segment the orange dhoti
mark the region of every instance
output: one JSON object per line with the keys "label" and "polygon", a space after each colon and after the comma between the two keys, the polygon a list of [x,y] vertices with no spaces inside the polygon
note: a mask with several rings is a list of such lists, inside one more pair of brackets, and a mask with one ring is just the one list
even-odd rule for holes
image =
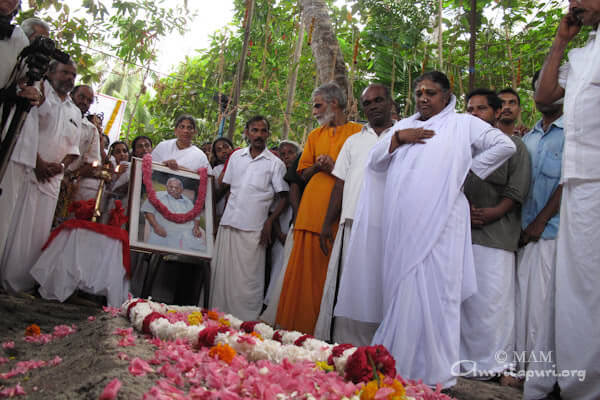
{"label": "orange dhoti", "polygon": [[[294,230],[294,246],[290,256],[282,289],[276,319],[276,324],[287,330],[295,330],[312,335],[319,314],[322,294],[327,273],[329,258],[321,251],[319,243],[319,234],[313,232],[301,230]],[[337,232],[336,228],[333,232]]]}

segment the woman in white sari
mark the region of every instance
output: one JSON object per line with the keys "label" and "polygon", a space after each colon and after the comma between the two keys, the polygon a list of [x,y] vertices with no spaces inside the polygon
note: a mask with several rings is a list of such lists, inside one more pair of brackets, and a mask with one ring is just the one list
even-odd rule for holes
{"label": "woman in white sari", "polygon": [[417,114],[398,122],[386,137],[381,139],[371,152],[356,215],[334,314],[340,317],[380,324],[372,343],[385,345],[395,357],[397,372],[407,379],[421,379],[428,385],[442,384],[444,388],[454,385],[461,366],[454,366],[459,360],[460,326],[460,303],[476,291],[470,231],[469,205],[461,189],[469,169],[483,179],[515,152],[515,146],[506,135],[476,117],[455,113],[456,98],[452,95],[447,77],[441,72],[433,71],[423,75],[414,82]]}

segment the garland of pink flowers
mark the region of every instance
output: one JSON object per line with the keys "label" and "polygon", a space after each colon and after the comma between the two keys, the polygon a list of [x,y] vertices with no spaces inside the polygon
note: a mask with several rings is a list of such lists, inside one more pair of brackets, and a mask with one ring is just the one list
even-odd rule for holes
{"label": "garland of pink flowers", "polygon": [[157,197],[156,192],[154,189],[152,179],[152,157],[150,152],[143,157],[142,168],[143,182],[147,192],[150,203],[169,221],[181,224],[192,220],[201,212],[204,207],[207,187],[207,168],[199,168],[197,172],[200,177],[197,196],[193,209],[185,213],[172,213]]}

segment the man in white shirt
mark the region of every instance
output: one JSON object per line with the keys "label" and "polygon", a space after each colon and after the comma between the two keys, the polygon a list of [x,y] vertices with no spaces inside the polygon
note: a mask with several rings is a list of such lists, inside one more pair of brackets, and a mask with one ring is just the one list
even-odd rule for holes
{"label": "man in white shirt", "polygon": [[35,282],[28,272],[41,253],[41,249],[49,234],[60,188],[60,183],[65,169],[79,154],[79,144],[81,121],[81,114],[68,95],[73,88],[76,75],[76,65],[71,61],[65,65],[57,61],[52,61],[47,76],[48,81],[45,87],[45,99],[38,109],[39,124],[31,128],[39,131],[39,144],[34,174],[30,174],[28,181],[22,184],[28,186],[19,200],[9,227],[10,236],[7,241],[0,262],[0,275],[3,287],[7,290],[14,292],[24,291],[33,288]]}
{"label": "man in white shirt", "polygon": [[344,143],[331,174],[336,178],[331,194],[328,208],[320,236],[321,248],[326,255],[332,240],[332,230],[339,217],[338,231],[332,249],[321,307],[315,330],[315,337],[329,341],[331,329],[333,324],[333,341],[340,343],[351,343],[357,346],[369,345],[379,324],[358,321],[343,317],[332,318],[336,294],[338,277],[343,273],[344,255],[348,248],[354,215],[370,150],[393,125],[391,114],[393,104],[389,89],[381,84],[371,84],[361,94],[361,104],[369,123],[363,127],[361,131],[349,137]]}
{"label": "man in white shirt", "polygon": [[[210,306],[224,312],[230,313],[243,320],[255,320],[261,311],[264,287],[266,247],[270,244],[272,227],[286,205],[286,198],[289,187],[283,178],[286,171],[285,166],[281,160],[267,149],[266,144],[269,133],[269,123],[263,116],[255,116],[247,123],[245,133],[250,142],[250,146],[234,152],[230,157],[223,178],[223,184],[230,185],[230,195],[218,230],[214,253],[211,265],[211,293]],[[278,201],[272,213],[268,214],[269,208],[277,195]]]}
{"label": "man in white shirt", "polygon": [[81,112],[81,135],[79,145],[80,156],[70,165],[68,169],[71,173],[75,173],[78,178],[72,200],[87,200],[95,197],[98,189],[98,179],[93,178],[94,170],[92,166],[94,162],[101,165],[100,144],[100,137],[95,125],[88,120],[85,116],[94,100],[94,93],[92,88],[87,85],[78,85],[71,91],[70,95],[73,102]]}
{"label": "man in white shirt", "polygon": [[[542,70],[535,96],[536,103],[548,105],[564,96],[564,141],[561,182],[563,189],[560,210],[560,222],[557,239],[555,310],[555,335],[556,353],[552,355],[558,372],[569,371],[558,376],[561,398],[566,399],[590,400],[600,398],[600,372],[598,361],[600,354],[600,293],[598,289],[600,282],[600,178],[600,69],[598,62],[600,55],[600,12],[597,1],[590,6],[578,1],[571,1],[569,11],[561,20],[553,43]],[[583,25],[593,27],[585,47],[569,50],[568,62],[561,67],[561,62],[568,44],[579,32]]]}

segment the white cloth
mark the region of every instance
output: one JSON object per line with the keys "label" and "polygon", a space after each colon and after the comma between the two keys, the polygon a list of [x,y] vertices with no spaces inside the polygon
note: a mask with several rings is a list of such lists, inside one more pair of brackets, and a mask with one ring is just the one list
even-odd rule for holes
{"label": "white cloth", "polygon": [[227,226],[219,226],[215,247],[215,253],[211,263],[210,307],[226,313],[230,313],[236,317],[245,320],[256,320],[261,310],[263,297],[266,250],[264,246],[259,245],[261,231],[243,231]]}
{"label": "white cloth", "polygon": [[571,50],[568,55],[569,62],[561,67],[559,82],[565,89],[564,106],[564,125],[565,137],[562,167],[562,177],[563,181],[574,178],[579,179],[600,179],[600,164],[598,160],[600,152],[600,118],[598,114],[600,107],[600,68],[596,61],[600,59],[600,25],[594,31],[590,32],[589,40],[583,48],[576,48]]}
{"label": "white cloth", "polygon": [[[285,243],[283,244],[276,238],[270,249],[271,257],[271,268],[269,284],[264,300],[264,304],[269,304],[269,302],[275,287],[277,279],[283,267],[284,257],[284,247]],[[290,223],[293,216],[293,211],[290,205],[280,214],[278,221],[282,233],[288,235],[293,235],[293,231],[290,231]],[[287,235],[286,240],[287,242]]]}
{"label": "white cloth", "polygon": [[4,88],[10,78],[17,61],[18,56],[25,47],[29,45],[29,41],[27,37],[19,26],[16,26],[10,38],[5,40],[0,40],[0,52],[3,61],[0,65],[0,88]]}
{"label": "white cloth", "polygon": [[[398,371],[406,379],[421,379],[428,384],[450,386],[457,380],[451,373],[451,365],[459,360],[460,302],[474,293],[476,289],[472,254],[468,203],[461,188],[469,169],[483,179],[515,153],[515,146],[509,137],[478,118],[454,112],[456,100],[453,95],[450,103],[442,112],[425,121],[419,121],[419,114],[397,122],[388,135],[376,144],[371,153],[363,187],[357,208],[334,315],[367,322],[382,322],[372,342],[386,345],[395,357]],[[424,144],[402,146],[390,154],[388,150],[395,130],[418,127],[434,130],[437,134]],[[363,297],[355,293],[370,293]]]}
{"label": "white cloth", "polygon": [[224,213],[220,223],[221,226],[228,226],[245,231],[261,231],[268,216],[268,211],[274,199],[276,193],[289,191],[289,187],[283,178],[286,172],[284,163],[269,150],[265,148],[263,152],[254,158],[250,155],[249,146],[231,153],[223,179],[223,182],[230,185],[230,193]]}
{"label": "white cloth", "polygon": [[15,208],[9,229],[10,235],[7,240],[0,262],[0,268],[2,272],[2,285],[8,291],[17,292],[31,289],[36,284],[30,274],[30,270],[41,254],[41,249],[49,235],[56,206],[57,199],[41,191],[34,174],[30,173],[28,177],[27,187],[23,191],[22,196]]}
{"label": "white cloth", "polygon": [[[333,341],[339,343],[350,343],[356,346],[365,346],[369,345],[380,323],[372,323],[364,322],[342,317],[333,317],[338,280],[343,272],[342,260],[344,259],[344,255],[348,250],[348,246],[350,241],[352,226],[352,220],[346,219],[343,223],[339,224],[337,233],[331,251],[319,314],[315,327],[314,336],[318,339],[326,341]],[[331,329],[333,325],[333,336],[331,336]]]}
{"label": "white cloth", "polygon": [[32,168],[36,166],[38,147],[39,123],[38,107],[33,107],[29,112],[27,117],[24,122],[18,139],[15,145],[13,152],[11,156],[11,160]]}
{"label": "white cloth", "polygon": [[600,242],[600,180],[586,181],[573,179],[564,183],[560,212],[561,218],[557,242],[556,287],[555,310],[556,366],[559,373],[566,370],[585,371],[585,379],[573,374],[558,377],[562,399],[592,400],[600,398],[600,326],[600,269],[600,252],[597,247]]}
{"label": "white cloth", "polygon": [[31,275],[40,285],[39,291],[43,298],[63,302],[67,299],[78,289],[90,294],[106,296],[108,306],[119,307],[126,301],[129,290],[129,284],[123,264],[122,242],[85,229],[74,229],[61,231],[43,253],[31,270]]}
{"label": "white cloth", "polygon": [[69,170],[73,171],[80,167],[83,163],[87,163],[91,164],[95,161],[99,163],[101,162],[100,146],[97,128],[86,118],[81,118],[80,139],[78,147],[80,156],[69,165]]}
{"label": "white cloth", "polygon": [[557,241],[553,239],[537,241],[529,243],[518,253],[516,311],[516,352],[521,357],[517,371],[533,370],[532,375],[527,377],[524,387],[524,399],[539,399],[544,398],[553,391],[553,387],[556,381],[556,377],[551,375],[536,375],[535,370],[553,371],[555,362],[554,327],[555,275]]}
{"label": "white cloth", "polygon": [[173,159],[176,161],[179,166],[196,172],[200,168],[207,168],[209,176],[213,173],[209,162],[204,152],[194,145],[191,146],[184,149],[179,149],[176,143],[177,139],[171,139],[159,143],[154,149],[152,153],[153,162],[160,163]]}
{"label": "white cloth", "polygon": [[[76,107],[68,95],[63,101],[49,83],[44,84],[46,100],[38,109],[39,119],[39,133],[38,152],[43,161],[59,163],[68,155],[80,155],[79,149],[82,121],[80,110]],[[60,183],[64,174],[61,173],[51,178],[47,183],[39,184],[39,190],[44,193],[57,199],[60,191]]]}
{"label": "white cloth", "polygon": [[30,180],[29,176],[33,176],[33,169],[24,165],[11,160],[8,164],[6,171],[0,186],[2,193],[0,197],[0,225],[0,258],[2,254],[10,231],[15,213],[15,210],[19,208],[21,199],[27,199],[27,193],[33,187],[26,183]]}
{"label": "white cloth", "polygon": [[379,135],[368,125],[365,125],[360,132],[349,137],[344,143],[336,161],[332,174],[340,179],[344,181],[344,185],[340,223],[342,223],[347,219],[353,219],[357,202],[363,182],[364,173],[367,167],[367,162],[370,150],[377,142],[380,138],[384,137],[391,128],[384,131]]}
{"label": "white cloth", "polygon": [[[515,346],[515,256],[514,252],[473,244],[473,257],[477,281],[478,292],[461,303],[461,329],[460,360],[467,360],[462,366],[466,376],[490,379],[496,374],[511,369],[514,365],[512,357]],[[505,360],[498,354],[508,354]]]}
{"label": "white cloth", "polygon": [[272,282],[269,289],[271,291],[268,304],[266,308],[260,316],[260,320],[264,321],[274,327],[278,308],[279,301],[288,264],[294,242],[293,237],[293,225],[289,228],[289,233],[287,236],[283,251],[283,260],[282,267],[275,282]]}
{"label": "white cloth", "polygon": [[[166,237],[159,236],[150,226],[150,234],[147,242],[153,244],[169,248],[198,251],[206,252],[206,236],[204,233],[201,238],[193,236],[194,223],[194,219],[184,223],[178,223],[170,221],[163,216],[147,199],[143,204],[140,211],[153,214],[158,224],[164,228],[167,233]],[[170,212],[183,214],[192,210],[194,206],[193,202],[184,195],[177,199],[172,196],[166,191],[161,191],[156,193],[157,199],[165,205]]]}

